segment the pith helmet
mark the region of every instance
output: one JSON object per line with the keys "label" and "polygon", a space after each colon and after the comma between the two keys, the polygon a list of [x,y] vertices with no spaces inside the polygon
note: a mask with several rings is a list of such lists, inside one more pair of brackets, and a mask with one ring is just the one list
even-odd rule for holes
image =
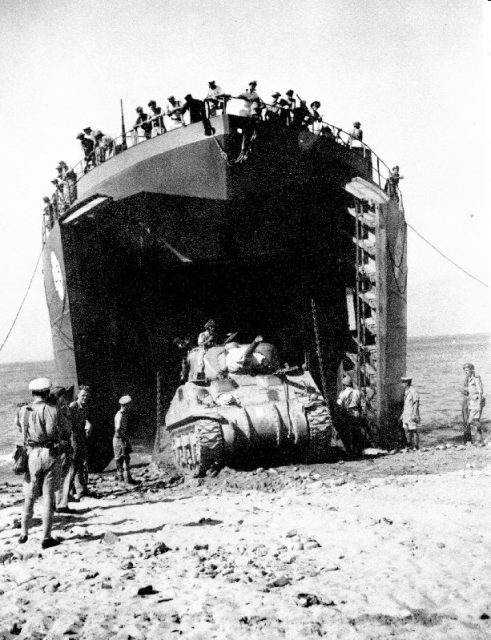
{"label": "pith helmet", "polygon": [[38,378],[33,380],[29,384],[29,390],[32,392],[37,392],[48,391],[51,387],[51,380],[47,378]]}
{"label": "pith helmet", "polygon": [[123,395],[118,401],[120,405],[124,406],[132,402],[132,400],[131,396],[127,395]]}
{"label": "pith helmet", "polygon": [[313,108],[318,108],[322,105],[321,104],[319,101],[315,101],[311,103],[310,107]]}

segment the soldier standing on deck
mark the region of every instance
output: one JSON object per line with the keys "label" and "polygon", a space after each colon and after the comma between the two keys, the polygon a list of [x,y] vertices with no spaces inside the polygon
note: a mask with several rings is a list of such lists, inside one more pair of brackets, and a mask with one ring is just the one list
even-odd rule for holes
{"label": "soldier standing on deck", "polygon": [[87,439],[90,435],[92,431],[92,426],[88,418],[87,406],[89,397],[89,387],[81,384],[77,399],[69,405],[69,418],[72,430],[71,440],[73,449],[73,457],[67,481],[70,491],[74,485],[76,493],[74,498],[77,502],[81,497],[88,495],[87,482]]}
{"label": "soldier standing on deck", "polygon": [[46,549],[55,545],[59,542],[51,537],[52,518],[55,506],[55,490],[57,485],[59,472],[59,458],[58,449],[60,438],[59,408],[48,403],[51,385],[51,381],[46,378],[40,378],[30,382],[29,387],[33,397],[32,403],[20,408],[16,421],[17,427],[22,434],[23,443],[28,453],[28,469],[25,474],[24,481],[24,508],[21,521],[21,534],[18,542],[22,544],[27,542],[29,528],[32,520],[34,504],[37,498],[42,494],[44,499],[42,548]]}
{"label": "soldier standing on deck", "polygon": [[119,400],[120,409],[116,414],[114,420],[115,431],[113,441],[113,448],[116,466],[117,479],[131,485],[140,483],[132,479],[130,472],[130,455],[132,451],[130,440],[130,430],[128,418],[129,410],[133,399],[128,395],[124,395]]}

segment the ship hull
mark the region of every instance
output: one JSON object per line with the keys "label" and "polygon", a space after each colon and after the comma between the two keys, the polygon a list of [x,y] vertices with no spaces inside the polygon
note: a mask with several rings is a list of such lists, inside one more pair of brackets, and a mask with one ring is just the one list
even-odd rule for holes
{"label": "ship hull", "polygon": [[[45,282],[60,384],[91,385],[93,419],[96,426],[92,447],[94,466],[101,467],[109,460],[113,420],[119,396],[128,393],[134,397],[139,435],[152,438],[159,413],[163,413],[179,383],[180,357],[173,344],[174,338],[188,336],[193,340],[207,318],[216,318],[223,333],[239,330],[241,341],[260,333],[277,345],[287,364],[308,364],[328,400],[334,407],[341,371],[354,368],[359,385],[375,389],[369,416],[374,438],[382,444],[395,440],[402,391],[399,379],[405,372],[406,298],[399,284],[406,276],[405,253],[400,256],[396,274],[391,258],[405,226],[403,212],[378,189],[370,202],[376,219],[377,308],[373,310],[378,337],[363,336],[353,329],[345,292],[356,287],[360,257],[349,209],[354,197],[345,189],[357,177],[373,185],[372,159],[306,132],[256,125],[254,133],[245,119],[225,116],[213,119],[216,135],[205,137],[200,124],[176,130],[128,150],[79,179],[77,201],[51,229],[44,250]],[[354,336],[371,344],[377,367],[367,374],[366,357],[353,349]],[[357,360],[354,364],[348,357],[354,350]]]}

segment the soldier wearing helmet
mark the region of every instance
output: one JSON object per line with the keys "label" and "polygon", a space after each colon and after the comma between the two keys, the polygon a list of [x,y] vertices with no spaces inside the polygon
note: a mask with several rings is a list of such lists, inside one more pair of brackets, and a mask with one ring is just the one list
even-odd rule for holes
{"label": "soldier wearing helmet", "polygon": [[26,448],[28,456],[28,467],[24,479],[24,507],[21,520],[21,534],[18,542],[22,544],[27,541],[35,501],[42,493],[44,502],[42,521],[43,521],[42,544],[43,550],[59,543],[51,537],[52,522],[55,505],[55,491],[57,487],[59,470],[60,416],[58,407],[52,405],[49,401],[51,382],[48,378],[38,378],[30,382],[29,386],[32,396],[32,402],[20,408],[16,417],[16,425],[18,430],[22,435],[22,443]]}

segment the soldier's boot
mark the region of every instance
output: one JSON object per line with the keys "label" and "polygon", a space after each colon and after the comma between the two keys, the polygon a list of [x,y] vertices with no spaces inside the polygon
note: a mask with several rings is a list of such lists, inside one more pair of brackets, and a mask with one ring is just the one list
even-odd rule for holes
{"label": "soldier's boot", "polygon": [[132,485],[136,485],[140,484],[140,482],[132,478],[131,474],[129,471],[125,471],[124,474],[124,482],[127,484]]}

